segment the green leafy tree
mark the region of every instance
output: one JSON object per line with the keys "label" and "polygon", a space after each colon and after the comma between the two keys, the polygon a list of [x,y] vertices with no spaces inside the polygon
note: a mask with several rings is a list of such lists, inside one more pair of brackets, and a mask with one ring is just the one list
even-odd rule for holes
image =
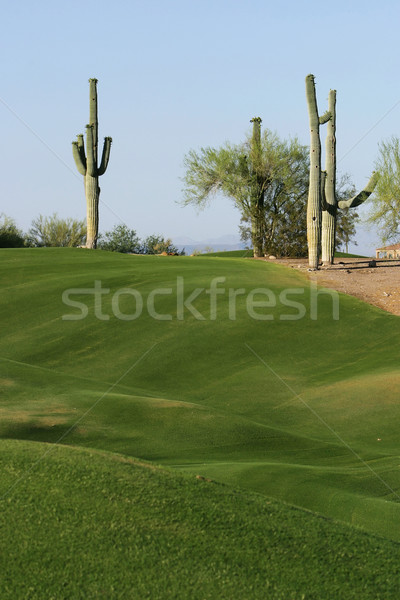
{"label": "green leafy tree", "polygon": [[400,238],[400,139],[393,135],[388,141],[382,142],[379,146],[379,154],[375,164],[375,169],[379,175],[371,205],[371,209],[367,219],[370,224],[379,226],[381,238],[384,243],[388,241],[398,242]]}
{"label": "green leafy tree", "polygon": [[24,247],[24,237],[23,232],[19,230],[14,220],[1,212],[0,217],[0,248],[9,248]]}
{"label": "green leafy tree", "polygon": [[250,236],[255,256],[262,256],[276,246],[276,242],[282,223],[287,217],[290,205],[301,201],[306,197],[308,182],[308,152],[306,147],[301,145],[296,138],[289,141],[281,141],[277,134],[267,130],[261,133],[261,118],[252,118],[253,130],[242,144],[235,145],[228,143],[218,149],[210,147],[201,148],[199,152],[191,149],[184,159],[185,172],[184,179],[184,204],[204,208],[214,195],[219,193],[231,199],[239,210],[245,222],[250,224]]}
{"label": "green leafy tree", "polygon": [[[264,249],[265,255],[287,256],[294,257],[303,257],[307,255],[307,233],[306,210],[306,196],[294,202],[287,203],[284,211],[278,214],[278,209],[276,208],[276,213],[270,217],[265,227],[265,232],[273,232],[264,239]],[[246,243],[251,241],[251,226],[248,218],[242,217],[242,224],[239,228],[242,240]]]}
{"label": "green leafy tree", "polygon": [[140,253],[140,241],[135,230],[129,228],[125,225],[116,225],[113,230],[104,233],[99,236],[98,248],[105,250],[123,253]]}
{"label": "green leafy tree", "polygon": [[75,247],[84,245],[86,237],[86,224],[84,220],[76,220],[71,218],[63,219],[59,218],[55,212],[52,216],[48,217],[40,216],[32,221],[31,227],[27,236],[27,245],[37,247]]}

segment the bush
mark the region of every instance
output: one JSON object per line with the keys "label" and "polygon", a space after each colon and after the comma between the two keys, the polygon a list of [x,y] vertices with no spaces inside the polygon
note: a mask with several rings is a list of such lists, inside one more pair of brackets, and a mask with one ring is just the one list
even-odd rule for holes
{"label": "bush", "polygon": [[[179,254],[178,250],[172,243],[171,239],[166,239],[161,236],[157,235],[150,235],[142,242],[141,249],[141,254],[160,254],[164,252],[168,254]],[[180,254],[184,254],[183,250]]]}
{"label": "bush", "polygon": [[105,250],[124,253],[139,253],[140,249],[140,242],[135,230],[129,228],[125,225],[116,225],[112,231],[105,232],[104,234],[100,234],[98,244],[98,248]]}
{"label": "bush", "polygon": [[25,243],[24,236],[21,230],[18,229],[14,220],[4,214],[0,214],[0,248],[13,248],[24,247]]}
{"label": "bush", "polygon": [[35,247],[75,247],[84,245],[86,237],[86,224],[84,220],[75,220],[71,218],[65,219],[58,218],[56,212],[50,217],[44,217],[41,215],[32,221],[31,229],[29,230],[27,238],[27,245]]}
{"label": "bush", "polygon": [[172,254],[185,254],[184,250],[180,251],[173,245],[171,240],[159,235],[151,235],[141,241],[138,237],[135,230],[129,228],[125,225],[117,225],[110,231],[104,233],[99,236],[98,248],[105,250],[124,253],[147,254],[159,254],[163,253]]}

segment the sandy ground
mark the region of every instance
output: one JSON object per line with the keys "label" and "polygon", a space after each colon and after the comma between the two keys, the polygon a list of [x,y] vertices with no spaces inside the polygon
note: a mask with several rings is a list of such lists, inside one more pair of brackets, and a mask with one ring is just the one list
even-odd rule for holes
{"label": "sandy ground", "polygon": [[308,262],[303,259],[261,259],[270,262],[276,262],[305,272],[311,280],[316,281],[319,285],[335,289],[341,292],[352,295],[393,314],[400,316],[400,260],[393,260],[357,258],[345,258],[335,259],[335,265],[328,267],[320,267],[318,271],[308,271]]}

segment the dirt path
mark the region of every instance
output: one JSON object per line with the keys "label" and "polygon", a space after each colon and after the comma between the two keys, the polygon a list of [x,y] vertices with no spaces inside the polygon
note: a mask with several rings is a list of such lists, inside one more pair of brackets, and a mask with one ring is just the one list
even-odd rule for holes
{"label": "dirt path", "polygon": [[335,265],[328,267],[322,267],[317,271],[308,271],[308,262],[303,259],[262,259],[270,262],[274,262],[305,271],[311,280],[315,281],[320,285],[332,288],[344,293],[352,295],[391,313],[400,316],[400,260],[378,260],[362,258],[341,258],[335,260]]}

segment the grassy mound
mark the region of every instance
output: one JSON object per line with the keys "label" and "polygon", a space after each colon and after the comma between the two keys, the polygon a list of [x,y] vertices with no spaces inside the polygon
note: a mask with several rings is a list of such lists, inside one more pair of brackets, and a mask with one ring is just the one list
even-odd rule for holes
{"label": "grassy mound", "polygon": [[324,598],[355,599],[398,598],[397,569],[400,558],[400,544],[358,532],[350,527],[323,519],[254,494],[231,489],[220,484],[183,475],[139,461],[101,452],[19,441],[0,441],[2,474],[0,491],[2,539],[0,595],[2,599],[28,598],[32,600],[47,598],[95,599],[99,598],[216,599],[319,599]]}
{"label": "grassy mound", "polygon": [[[303,274],[276,264],[238,259],[203,257],[140,257],[73,249],[15,249],[0,252],[0,312],[3,328],[0,349],[2,395],[0,429],[1,437],[78,445],[139,457],[280,499],[392,539],[400,539],[397,524],[400,518],[398,454],[400,319],[348,296],[338,295],[339,314],[334,317],[332,293],[316,295]],[[88,315],[82,320],[64,320],[63,315],[80,316],[83,307],[66,305],[62,297],[67,289],[79,290],[69,298],[87,305]],[[138,293],[143,301],[143,311],[134,321],[121,319],[136,312]],[[162,320],[149,316],[147,301],[155,289],[154,308]],[[217,277],[219,289],[225,288],[212,305],[211,286]],[[95,281],[99,281],[104,292],[95,301]],[[264,306],[246,305],[249,299],[264,301]],[[268,296],[252,292],[258,288],[269,289]],[[312,301],[318,310],[312,314]]]}

